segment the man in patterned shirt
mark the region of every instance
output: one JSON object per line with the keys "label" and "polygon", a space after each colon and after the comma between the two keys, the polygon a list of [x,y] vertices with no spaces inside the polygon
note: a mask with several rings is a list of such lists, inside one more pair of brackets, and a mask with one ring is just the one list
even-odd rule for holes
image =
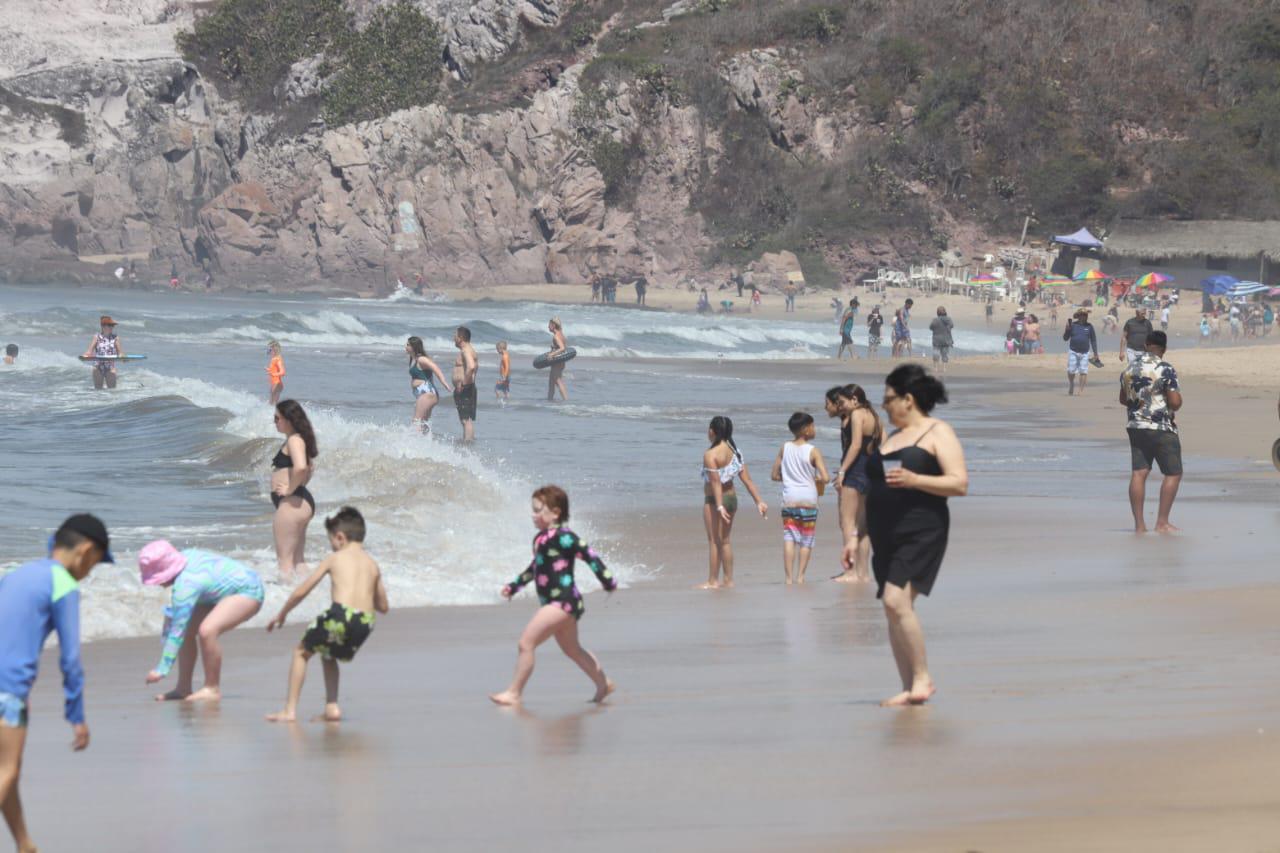
{"label": "man in patterned shirt", "polygon": [[1136,533],[1147,532],[1143,512],[1146,482],[1154,461],[1163,475],[1155,531],[1170,532],[1177,529],[1168,520],[1183,472],[1180,443],[1174,415],[1182,407],[1183,401],[1175,369],[1164,358],[1168,337],[1163,331],[1153,331],[1146,337],[1145,350],[1122,374],[1119,400],[1128,411],[1127,429],[1131,447],[1132,468],[1129,495]]}

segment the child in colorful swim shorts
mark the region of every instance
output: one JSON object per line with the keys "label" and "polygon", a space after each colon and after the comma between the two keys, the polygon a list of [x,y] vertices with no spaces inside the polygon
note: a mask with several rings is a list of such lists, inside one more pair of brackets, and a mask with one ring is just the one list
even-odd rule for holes
{"label": "child in colorful swim shorts", "polygon": [[782,483],[782,506],[784,575],[786,584],[803,583],[815,538],[817,516],[818,482],[827,483],[830,479],[821,452],[810,443],[817,433],[813,417],[805,412],[795,412],[787,422],[794,439],[784,443],[774,463],[771,479]]}
{"label": "child in colorful swim shorts", "polygon": [[[172,587],[171,602],[166,610],[165,639],[159,664],[145,677],[148,685],[167,677],[176,659],[178,666],[178,680],[175,689],[156,696],[156,701],[184,701],[219,700],[222,658],[219,637],[246,621],[260,611],[264,598],[263,584],[257,573],[231,558],[196,548],[180,551],[168,541],[156,540],[143,547],[137,556],[143,585]],[[192,682],[197,655],[203,660],[204,684],[200,690],[192,692]]]}
{"label": "child in colorful swim shorts", "polygon": [[283,379],[286,373],[279,342],[272,339],[268,344],[268,348],[271,355],[266,371],[269,377],[270,389],[270,403],[273,407],[278,404],[283,391]]}
{"label": "child in colorful swim shorts", "polygon": [[375,620],[373,610],[386,615],[389,609],[387,595],[378,565],[363,549],[367,526],[359,511],[351,507],[344,507],[324,522],[333,553],[294,591],[266,628],[269,632],[284,625],[287,614],[305,598],[327,573],[330,579],[332,604],[325,612],[317,616],[295,649],[289,673],[286,703],[282,711],[267,715],[266,719],[273,722],[293,722],[309,659],[315,654],[321,654],[326,696],[323,720],[331,722],[340,721],[341,713],[338,703],[339,675],[338,661],[349,663],[372,632]]}
{"label": "child in colorful swim shorts", "polygon": [[558,486],[546,485],[535,491],[531,498],[532,520],[538,532],[533,539],[533,560],[519,576],[501,589],[501,596],[509,601],[523,586],[533,582],[541,605],[525,628],[518,641],[518,657],[513,681],[504,691],[489,695],[492,701],[501,705],[518,705],[534,667],[535,649],[553,635],[562,651],[585,672],[597,688],[590,702],[601,703],[615,688],[614,682],[608,679],[595,656],[581,646],[578,637],[578,622],[585,610],[583,598],[574,581],[574,563],[579,558],[583,559],[605,589],[612,593],[617,587],[616,581],[597,553],[566,525],[569,519],[569,501],[566,492]]}
{"label": "child in colorful swim shorts", "polygon": [[510,383],[510,356],[508,350],[508,345],[506,341],[500,341],[495,345],[500,357],[499,376],[495,386],[495,398],[505,403],[509,397]]}
{"label": "child in colorful swim shorts", "polygon": [[18,789],[27,729],[27,700],[38,671],[40,652],[49,634],[56,630],[59,638],[59,660],[63,676],[65,699],[64,716],[73,727],[73,749],[80,751],[88,746],[90,737],[85,718],[83,698],[84,677],[79,654],[79,584],[99,562],[113,562],[106,529],[100,520],[90,515],[76,515],[67,519],[53,536],[50,556],[22,565],[0,579],[0,806],[19,852],[37,849],[27,831]]}

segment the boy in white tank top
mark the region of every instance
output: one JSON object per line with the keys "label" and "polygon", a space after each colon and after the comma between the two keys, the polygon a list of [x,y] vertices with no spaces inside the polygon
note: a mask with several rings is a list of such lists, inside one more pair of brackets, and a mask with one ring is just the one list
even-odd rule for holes
{"label": "boy in white tank top", "polygon": [[786,584],[803,583],[815,538],[819,484],[824,485],[830,478],[820,451],[810,443],[817,433],[813,417],[805,412],[795,412],[787,422],[794,439],[783,444],[773,466],[771,480],[782,483],[783,557]]}

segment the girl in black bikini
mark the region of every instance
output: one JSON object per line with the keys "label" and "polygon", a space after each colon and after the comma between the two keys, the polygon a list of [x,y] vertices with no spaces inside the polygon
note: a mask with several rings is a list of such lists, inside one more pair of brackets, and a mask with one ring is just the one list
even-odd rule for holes
{"label": "girl in black bikini", "polygon": [[854,543],[856,558],[851,568],[832,578],[839,582],[858,582],[870,580],[869,564],[870,548],[866,516],[866,496],[870,485],[867,473],[867,463],[872,450],[882,438],[881,424],[861,387],[855,384],[830,388],[826,394],[826,408],[828,416],[841,416],[841,462],[833,480],[838,493],[840,524],[844,544]]}
{"label": "girl in black bikini", "polygon": [[[929,416],[936,404],[948,402],[944,385],[916,364],[898,367],[887,376],[883,407],[895,430],[869,458],[868,526],[873,550],[872,567],[888,621],[890,639],[903,690],[881,703],[887,707],[924,703],[936,690],[927,668],[924,634],[913,606],[917,594],[929,595],[946,550],[949,530],[948,498],[967,494],[968,476],[962,447],[949,423]],[[856,547],[845,546],[846,569],[855,557]]]}
{"label": "girl in black bikini", "polygon": [[276,406],[275,421],[276,430],[286,438],[272,461],[271,482],[271,497],[275,510],[273,518],[273,531],[279,574],[288,579],[298,567],[306,568],[304,555],[306,529],[315,512],[315,499],[306,487],[314,470],[313,460],[318,454],[315,436],[307,415],[299,403],[293,400],[283,400]]}

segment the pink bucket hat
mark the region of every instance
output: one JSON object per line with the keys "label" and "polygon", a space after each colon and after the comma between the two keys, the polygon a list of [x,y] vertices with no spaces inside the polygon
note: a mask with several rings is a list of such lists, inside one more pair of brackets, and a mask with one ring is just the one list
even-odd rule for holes
{"label": "pink bucket hat", "polygon": [[138,555],[142,584],[147,585],[163,585],[173,580],[186,566],[187,558],[167,540],[156,540],[143,547]]}

